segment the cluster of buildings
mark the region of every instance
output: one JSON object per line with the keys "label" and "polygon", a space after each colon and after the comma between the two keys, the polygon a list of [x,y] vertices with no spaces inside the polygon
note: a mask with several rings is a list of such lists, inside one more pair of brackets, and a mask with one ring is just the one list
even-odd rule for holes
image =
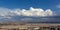
{"label": "cluster of buildings", "polygon": [[60,30],[60,24],[51,24],[39,23],[33,23],[29,24],[24,24],[12,25],[6,25],[0,26],[0,30]]}

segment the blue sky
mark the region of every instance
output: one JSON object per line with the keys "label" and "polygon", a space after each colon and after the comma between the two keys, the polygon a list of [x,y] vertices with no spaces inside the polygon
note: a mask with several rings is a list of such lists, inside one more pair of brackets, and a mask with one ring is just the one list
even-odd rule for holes
{"label": "blue sky", "polygon": [[60,0],[0,0],[0,7],[4,7],[13,9],[14,8],[27,9],[29,9],[31,7],[37,8],[41,8],[45,10],[46,9],[52,9],[54,11],[60,11],[60,8],[56,7],[59,5],[60,7]]}
{"label": "blue sky", "polygon": [[49,9],[47,8],[52,9],[57,9],[57,7],[55,6],[60,5],[60,0],[0,0],[0,7],[4,7],[11,8],[21,8],[21,9],[23,8],[27,9],[31,7],[38,8]]}
{"label": "blue sky", "polygon": [[[0,21],[2,19],[2,22],[3,20],[23,20],[19,18],[22,18],[20,16],[37,16],[37,17],[40,16],[40,17],[46,17],[46,16],[55,16],[55,15],[59,15],[60,18],[60,0],[0,0]],[[47,18],[44,20],[43,21],[50,21],[53,20],[54,21],[56,18],[53,18],[54,19],[48,20],[49,18]],[[24,19],[31,19],[32,20],[32,18],[25,18],[23,19],[24,20]],[[59,21],[59,20],[56,20]],[[58,19],[58,18],[57,18]],[[29,21],[29,20],[28,20]],[[39,21],[40,21],[40,20]]]}

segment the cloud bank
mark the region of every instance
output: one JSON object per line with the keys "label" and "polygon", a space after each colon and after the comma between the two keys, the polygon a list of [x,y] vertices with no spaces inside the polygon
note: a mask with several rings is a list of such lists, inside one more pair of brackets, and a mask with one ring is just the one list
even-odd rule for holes
{"label": "cloud bank", "polygon": [[54,16],[55,15],[54,11],[53,11],[50,9],[44,10],[40,8],[36,8],[30,7],[30,9],[26,10],[27,9],[22,9],[16,8],[18,9],[12,9],[4,8],[0,7],[0,22],[11,22],[9,21],[14,22],[19,22],[17,21],[22,22],[43,22],[53,20],[57,19],[55,18],[56,19],[45,18],[41,18],[41,17]]}
{"label": "cloud bank", "polygon": [[5,17],[10,18],[9,16],[39,16],[43,17],[48,16],[54,16],[56,14],[50,9],[44,10],[40,8],[36,8],[30,7],[30,9],[28,10],[24,9],[20,10],[22,9],[12,9],[4,8],[0,8],[0,16],[1,16]]}

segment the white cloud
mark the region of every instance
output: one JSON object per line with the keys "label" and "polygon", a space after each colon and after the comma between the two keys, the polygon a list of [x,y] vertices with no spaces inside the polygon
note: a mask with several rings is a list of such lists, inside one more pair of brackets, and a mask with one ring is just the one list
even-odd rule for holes
{"label": "white cloud", "polygon": [[20,15],[25,16],[51,16],[55,15],[53,11],[50,9],[45,10],[38,8],[32,8],[32,6],[29,10],[23,9],[22,10],[18,9],[12,9],[4,8],[0,8],[0,16],[8,17],[11,18],[8,16],[22,16]]}

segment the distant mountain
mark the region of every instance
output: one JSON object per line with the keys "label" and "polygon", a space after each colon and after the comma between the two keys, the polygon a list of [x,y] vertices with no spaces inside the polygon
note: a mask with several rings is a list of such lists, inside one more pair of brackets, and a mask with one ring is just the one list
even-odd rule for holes
{"label": "distant mountain", "polygon": [[53,16],[41,17],[37,16],[39,17],[35,16],[37,17],[33,16],[13,16],[15,17],[7,18],[1,18],[0,16],[0,22],[7,22],[5,23],[10,22],[17,22],[18,23],[22,22],[33,23],[60,23],[60,16]]}

